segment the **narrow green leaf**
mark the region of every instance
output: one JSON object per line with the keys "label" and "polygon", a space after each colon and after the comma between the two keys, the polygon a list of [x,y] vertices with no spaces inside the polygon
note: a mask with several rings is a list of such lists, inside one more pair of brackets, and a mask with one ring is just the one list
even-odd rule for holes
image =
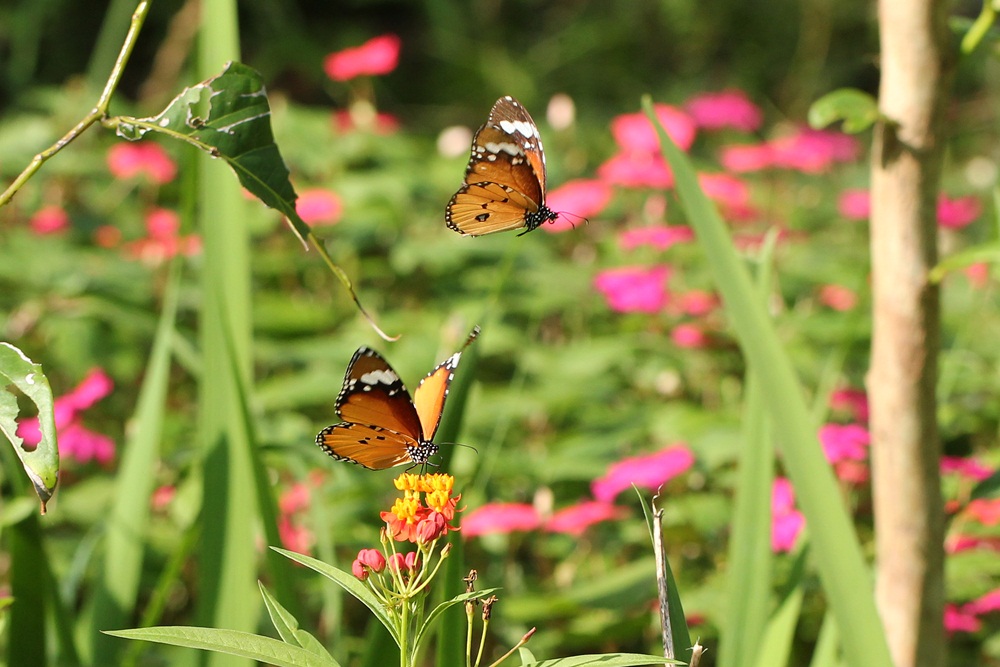
{"label": "narrow green leaf", "polygon": [[337,663],[322,644],[310,633],[300,628],[297,619],[282,606],[259,581],[258,583],[265,605],[272,622],[282,640],[287,643],[296,645],[328,660],[332,666]]}
{"label": "narrow green leaf", "polygon": [[842,635],[848,663],[859,667],[886,667],[892,664],[883,628],[875,606],[871,574],[863,560],[859,544],[828,463],[824,456],[797,377],[769,316],[756,297],[753,284],[716,209],[700,189],[693,167],[659,124],[650,99],[645,97],[642,106],[659,134],[662,149],[672,168],[679,197],[689,223],[694,229],[723,299],[727,315],[749,364],[760,377],[766,404],[784,462],[809,525],[819,574]]}
{"label": "narrow green leaf", "polygon": [[934,283],[939,283],[948,274],[965,268],[976,263],[984,262],[1000,264],[1000,242],[995,241],[974,246],[951,255],[938,263],[930,272],[929,279]]}
{"label": "narrow green leaf", "polygon": [[828,93],[812,104],[808,113],[808,121],[811,127],[818,129],[823,128],[837,121],[843,121],[842,127],[845,132],[854,134],[864,131],[873,125],[879,118],[878,104],[874,97],[869,94],[859,90],[850,88],[843,88]]}
{"label": "narrow green leaf", "polygon": [[523,667],[636,667],[652,665],[677,664],[686,664],[677,660],[668,660],[660,656],[624,653],[613,653],[611,654],[597,654],[568,657],[524,664]]}
{"label": "narrow green leaf", "polygon": [[368,607],[376,617],[389,631],[397,646],[402,645],[393,620],[386,611],[383,604],[365,585],[352,575],[310,557],[272,546],[273,550],[292,560],[312,569],[333,581]]}
{"label": "narrow green leaf", "polygon": [[809,549],[802,547],[799,551],[792,569],[792,573],[786,586],[787,592],[774,615],[769,621],[761,639],[758,650],[752,656],[757,667],[781,667],[789,663],[796,627],[800,614],[804,592],[804,577],[806,556]]}
{"label": "narrow green leaf", "polygon": [[518,653],[522,666],[533,662],[537,662],[537,660],[531,651],[527,647],[523,646],[518,649]]}
{"label": "narrow green leaf", "polygon": [[114,631],[107,631],[107,634],[117,637],[147,641],[183,647],[206,650],[260,661],[278,667],[329,667],[333,665],[339,667],[339,663],[330,661],[302,648],[273,639],[246,632],[222,629],[178,626],[165,626],[160,627]]}
{"label": "narrow green leaf", "polygon": [[46,502],[51,498],[58,480],[59,459],[57,446],[52,391],[40,365],[33,362],[16,347],[6,342],[0,342],[0,377],[5,380],[4,385],[13,384],[37,406],[41,440],[34,449],[26,448],[22,439],[16,434],[18,410],[16,396],[4,387],[0,387],[0,429],[11,443],[41,502],[43,515]]}
{"label": "narrow green leaf", "polygon": [[839,635],[833,615],[828,612],[824,614],[824,618],[809,667],[839,667],[837,658],[839,643]]}
{"label": "narrow green leaf", "polygon": [[482,599],[501,589],[499,588],[492,588],[459,595],[451,599],[438,604],[426,618],[423,625],[419,628],[412,644],[413,648],[411,658],[411,663],[416,665],[416,659],[419,654],[422,642],[427,634],[434,626],[440,616],[448,609],[469,600],[478,599]]}

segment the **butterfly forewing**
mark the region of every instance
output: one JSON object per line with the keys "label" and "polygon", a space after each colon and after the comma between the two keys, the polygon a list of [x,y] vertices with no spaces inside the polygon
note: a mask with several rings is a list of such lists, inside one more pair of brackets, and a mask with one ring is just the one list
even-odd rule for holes
{"label": "butterfly forewing", "polygon": [[543,198],[543,180],[530,161],[520,138],[508,134],[498,127],[487,125],[480,129],[473,142],[472,157],[466,171],[466,183],[492,182],[508,186],[516,190],[532,202],[536,209]]}
{"label": "butterfly forewing", "polygon": [[421,434],[420,420],[404,385],[395,371],[377,352],[363,346],[354,355],[346,373],[344,384],[336,403],[336,411],[343,421],[359,424],[375,424],[386,429],[404,434],[413,440],[419,439]]}
{"label": "butterfly forewing", "polygon": [[543,193],[546,185],[546,170],[544,152],[539,132],[537,126],[524,106],[511,96],[506,96],[497,100],[491,110],[487,125],[497,127],[520,143],[539,181]]}
{"label": "butterfly forewing", "polygon": [[351,462],[373,470],[379,470],[410,463],[423,463],[438,450],[436,446],[430,443],[419,443],[408,435],[373,425],[357,423],[343,423],[327,427],[319,433],[316,439],[317,444],[333,458]]}

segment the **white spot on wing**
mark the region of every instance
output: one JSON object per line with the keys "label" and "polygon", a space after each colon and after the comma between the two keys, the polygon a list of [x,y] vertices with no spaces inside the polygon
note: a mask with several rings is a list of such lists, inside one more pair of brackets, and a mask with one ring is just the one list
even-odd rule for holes
{"label": "white spot on wing", "polygon": [[495,154],[503,152],[513,156],[524,155],[524,151],[519,145],[510,143],[499,143],[487,142],[485,147],[488,152]]}
{"label": "white spot on wing", "polygon": [[390,384],[399,381],[399,377],[394,372],[387,370],[375,370],[364,374],[360,377],[360,381],[366,385],[371,386],[379,384]]}
{"label": "white spot on wing", "polygon": [[509,134],[519,134],[524,137],[529,138],[538,137],[538,132],[536,127],[531,123],[524,121],[516,121],[502,120],[499,124],[500,128]]}

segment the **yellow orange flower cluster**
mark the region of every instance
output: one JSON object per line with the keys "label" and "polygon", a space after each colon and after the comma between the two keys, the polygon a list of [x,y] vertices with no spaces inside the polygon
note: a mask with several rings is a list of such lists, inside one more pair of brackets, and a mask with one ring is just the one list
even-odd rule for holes
{"label": "yellow orange flower cluster", "polygon": [[404,493],[401,498],[397,498],[389,511],[380,513],[381,518],[386,522],[386,534],[397,541],[408,541],[420,544],[430,543],[447,534],[448,530],[457,530],[448,523],[454,518],[460,494],[452,498],[454,479],[451,475],[440,473],[418,475],[403,473],[393,481],[396,488]]}

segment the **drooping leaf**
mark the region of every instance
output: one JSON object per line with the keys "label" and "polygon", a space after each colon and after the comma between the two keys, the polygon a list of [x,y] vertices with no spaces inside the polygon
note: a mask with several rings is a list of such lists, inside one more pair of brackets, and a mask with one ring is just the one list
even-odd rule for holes
{"label": "drooping leaf", "polygon": [[[40,365],[33,362],[16,347],[7,343],[0,343],[0,373],[4,386],[0,392],[0,429],[12,444],[41,502],[42,513],[45,513],[45,504],[51,498],[58,480],[59,463],[52,392]],[[17,424],[18,408],[16,395],[4,388],[11,383],[37,406],[41,440],[33,449],[26,447],[22,438],[17,435]]]}
{"label": "drooping leaf", "polygon": [[527,663],[522,667],[637,667],[651,665],[676,664],[686,664],[681,661],[675,660],[668,660],[664,658],[650,655],[621,653],[615,654],[598,654],[577,656]]}
{"label": "drooping leaf", "polygon": [[811,105],[808,115],[808,121],[811,127],[819,129],[838,121],[843,121],[842,127],[845,132],[853,134],[862,132],[872,126],[879,119],[878,102],[869,94],[859,90],[850,88],[843,88],[831,92],[825,95]]}
{"label": "drooping leaf", "polygon": [[331,664],[335,664],[335,660],[320,642],[309,632],[300,628],[297,619],[278,602],[263,585],[259,583],[260,590],[264,600],[266,608],[273,624],[283,641],[290,644],[296,645],[320,656],[329,659]]}

